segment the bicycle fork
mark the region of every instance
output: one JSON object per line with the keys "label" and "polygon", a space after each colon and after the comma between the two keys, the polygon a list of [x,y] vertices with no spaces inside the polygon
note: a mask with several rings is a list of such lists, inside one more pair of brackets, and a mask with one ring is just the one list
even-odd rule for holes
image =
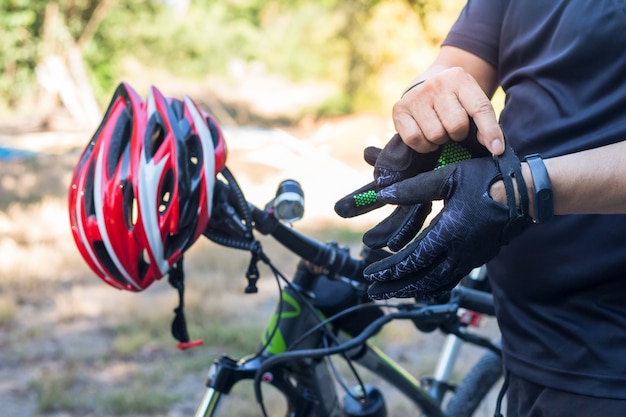
{"label": "bicycle fork", "polygon": [[[441,404],[446,393],[452,389],[450,382],[459,353],[461,347],[464,341],[456,335],[450,334],[446,338],[442,352],[438,359],[436,367],[433,375],[429,382],[430,387],[429,392],[432,398]],[[483,265],[472,270],[467,276],[470,287],[484,288],[487,282],[487,274],[486,267]],[[467,317],[462,319],[470,325],[477,325],[477,321],[481,318],[479,313],[467,312]]]}
{"label": "bicycle fork", "polygon": [[[216,417],[222,396],[229,393],[233,386],[241,380],[254,380],[264,361],[268,358],[285,352],[297,342],[296,349],[307,349],[322,346],[322,331],[314,332],[301,340],[301,336],[305,334],[319,322],[318,313],[305,306],[307,295],[306,287],[304,279],[296,279],[292,285],[285,288],[275,312],[268,325],[262,339],[262,349],[258,354],[246,357],[238,361],[224,355],[213,363],[209,372],[205,391],[194,417]],[[333,417],[339,408],[336,394],[326,386],[322,386],[316,381],[330,381],[330,376],[327,363],[323,360],[295,363],[268,370],[261,377],[261,382],[270,383],[283,393],[288,401],[288,415],[296,417],[305,416],[323,416]],[[297,384],[289,376],[297,372]],[[296,276],[307,273],[299,269]],[[319,401],[320,396],[324,401]]]}

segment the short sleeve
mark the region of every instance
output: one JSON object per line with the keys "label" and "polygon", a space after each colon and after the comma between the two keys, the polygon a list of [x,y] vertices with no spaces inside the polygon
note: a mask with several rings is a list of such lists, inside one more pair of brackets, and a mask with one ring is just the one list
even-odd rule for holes
{"label": "short sleeve", "polygon": [[442,45],[454,46],[467,51],[476,55],[493,65],[494,67],[498,67],[500,34],[506,6],[507,0],[468,0],[455,23],[448,34]]}

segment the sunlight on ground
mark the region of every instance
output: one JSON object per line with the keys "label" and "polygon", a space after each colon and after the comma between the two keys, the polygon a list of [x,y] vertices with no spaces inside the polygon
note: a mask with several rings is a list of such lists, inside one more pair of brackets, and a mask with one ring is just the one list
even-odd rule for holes
{"label": "sunlight on ground", "polygon": [[4,212],[0,212],[0,251],[2,258],[0,265],[0,271],[4,282],[17,282],[26,277],[37,277],[41,280],[54,280],[67,279],[75,273],[72,269],[78,265],[80,260],[71,235],[65,199],[50,197],[45,197],[42,201],[31,205],[12,205]]}

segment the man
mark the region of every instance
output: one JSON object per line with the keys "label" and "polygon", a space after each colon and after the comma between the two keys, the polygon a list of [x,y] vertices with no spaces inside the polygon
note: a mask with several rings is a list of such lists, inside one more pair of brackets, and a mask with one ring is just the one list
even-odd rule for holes
{"label": "man", "polygon": [[[625,416],[626,408],[626,0],[469,0],[444,42],[434,63],[415,81],[393,108],[394,125],[403,141],[417,153],[430,153],[449,141],[462,141],[470,130],[470,117],[476,125],[478,140],[498,159],[509,145],[522,160],[521,171],[528,193],[528,215],[537,222],[502,244],[488,266],[502,335],[505,367],[510,379],[508,394],[508,416]],[[398,269],[386,264],[366,269],[366,277],[389,283],[398,277]],[[414,246],[404,250],[417,252],[409,266],[416,280],[426,275],[418,264],[429,252],[423,247]],[[474,179],[458,174],[446,178],[444,199]],[[489,99],[500,85],[506,93],[506,104],[498,122]],[[507,205],[507,193],[502,180],[488,186],[491,199]],[[537,201],[534,178],[553,190],[553,200]],[[395,196],[395,188],[386,202],[404,204],[420,202]],[[532,173],[524,156],[537,153],[542,156],[533,160],[540,165]],[[415,184],[431,182],[431,173],[415,176]],[[542,159],[548,173],[540,173]],[[517,205],[521,198],[516,183]],[[464,224],[469,229],[482,225]]]}

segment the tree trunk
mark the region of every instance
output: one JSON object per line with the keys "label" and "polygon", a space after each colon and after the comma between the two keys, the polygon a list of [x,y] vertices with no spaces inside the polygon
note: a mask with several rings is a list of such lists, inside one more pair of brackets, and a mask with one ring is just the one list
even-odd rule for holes
{"label": "tree trunk", "polygon": [[[36,69],[37,78],[41,87],[45,93],[40,96],[50,103],[50,95],[54,95],[60,98],[62,104],[77,124],[87,126],[92,126],[98,123],[101,118],[101,113],[87,77],[87,71],[83,59],[81,49],[71,36],[63,20],[59,15],[57,2],[48,2],[46,9],[43,34],[45,50],[44,57]],[[42,123],[49,124],[54,109],[49,106],[45,109],[46,114],[42,114]]]}

